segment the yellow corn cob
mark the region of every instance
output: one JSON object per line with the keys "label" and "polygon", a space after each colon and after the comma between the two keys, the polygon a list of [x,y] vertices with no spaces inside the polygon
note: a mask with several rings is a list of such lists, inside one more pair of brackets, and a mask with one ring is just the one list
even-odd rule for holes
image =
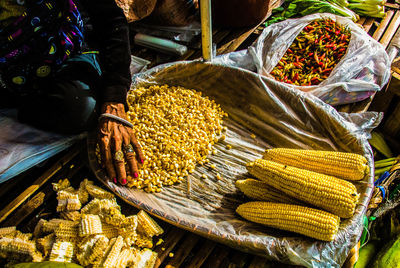
{"label": "yellow corn cob", "polygon": [[146,247],[148,248],[152,248],[153,246],[153,244],[152,237],[147,236],[142,234],[137,234],[135,242],[135,245],[140,248]]}
{"label": "yellow corn cob", "polygon": [[149,249],[143,249],[143,250],[136,254],[136,258],[134,266],[136,268],[150,268],[154,267],[157,259],[157,253]]}
{"label": "yellow corn cob", "polygon": [[100,218],[98,215],[88,214],[83,214],[82,217],[79,227],[79,235],[82,236],[98,234],[102,233],[102,226]]}
{"label": "yellow corn cob", "polygon": [[87,239],[83,244],[79,245],[79,252],[77,255],[77,259],[81,265],[85,266],[85,267],[89,265],[89,264],[93,264],[98,258],[102,258],[109,242],[109,241],[105,236],[101,235],[96,235]]}
{"label": "yellow corn cob", "polygon": [[125,217],[124,222],[120,225],[123,226],[128,226],[132,228],[136,229],[136,228],[138,224],[138,219],[137,215],[130,215],[132,216]]}
{"label": "yellow corn cob", "polygon": [[103,267],[105,268],[114,267],[116,264],[117,260],[122,248],[123,244],[123,240],[122,236],[118,236],[118,237],[107,255],[107,256],[102,264]]}
{"label": "yellow corn cob", "polygon": [[161,235],[163,233],[163,229],[143,210],[142,210],[137,214],[138,222],[138,231],[142,232],[148,236],[150,237],[155,236]]}
{"label": "yellow corn cob", "polygon": [[51,251],[53,245],[56,240],[56,237],[54,233],[52,234],[50,234],[42,238],[37,239],[36,242],[36,246],[39,251],[43,254],[43,256],[47,257]]}
{"label": "yellow corn cob", "polygon": [[32,237],[32,233],[23,233],[17,230],[15,234],[14,233],[14,238],[18,238],[22,240],[27,241],[31,239]]}
{"label": "yellow corn cob", "polygon": [[342,218],[349,218],[354,214],[355,208],[358,201],[359,195],[356,188],[352,183],[335,177],[322,174],[281,164],[276,162],[261,159],[257,159],[247,165],[248,171],[254,176],[261,180],[293,197],[313,205],[319,208],[324,209]]}
{"label": "yellow corn cob", "polygon": [[108,238],[102,235],[100,236],[99,236],[96,242],[91,250],[91,254],[88,257],[88,262],[94,264],[96,259],[100,259],[103,257],[105,250],[107,247],[109,240]]}
{"label": "yellow corn cob", "polygon": [[100,200],[96,198],[92,200],[81,209],[81,213],[86,214],[99,214],[100,212]]}
{"label": "yellow corn cob", "polygon": [[64,190],[60,190],[57,194],[58,203],[57,210],[58,212],[65,211],[77,210],[81,209],[81,203],[79,199],[78,194]]}
{"label": "yellow corn cob", "polygon": [[76,223],[73,225],[65,223],[60,223],[58,227],[55,231],[56,236],[58,240],[71,242],[75,243],[79,238],[78,236],[79,232],[79,223]]}
{"label": "yellow corn cob", "polygon": [[130,246],[134,244],[137,238],[137,235],[135,226],[129,226],[125,227],[119,227],[118,230],[118,234],[124,238],[124,241],[126,245]]}
{"label": "yellow corn cob", "polygon": [[120,254],[117,259],[116,268],[124,268],[126,267],[134,261],[135,257],[135,251],[131,249],[125,248],[121,250]]}
{"label": "yellow corn cob", "polygon": [[89,184],[93,184],[93,182],[88,180],[89,179],[84,179],[80,184],[80,186],[77,192],[78,194],[79,199],[82,204],[84,204],[88,202],[89,198],[89,194],[86,189],[87,185]]}
{"label": "yellow corn cob", "polygon": [[105,199],[113,199],[114,197],[115,196],[111,193],[99,187],[92,184],[86,184],[86,189],[90,196],[94,197],[92,198]]}
{"label": "yellow corn cob", "polygon": [[42,225],[41,230],[44,233],[51,233],[55,231],[59,226],[60,223],[63,223],[71,225],[78,224],[75,222],[69,221],[67,220],[54,218],[48,221],[44,221]]}
{"label": "yellow corn cob", "polygon": [[296,199],[289,196],[285,193],[270,186],[266,183],[255,179],[246,179],[244,180],[237,180],[235,183],[236,187],[240,189],[246,196],[252,199],[260,201],[265,201],[282,203],[293,204],[302,204],[302,202]]}
{"label": "yellow corn cob", "polygon": [[75,221],[80,221],[81,219],[81,213],[77,211],[64,211],[60,213],[60,215],[64,220]]}
{"label": "yellow corn cob", "polygon": [[73,255],[73,244],[69,242],[65,242],[59,241],[61,242],[55,242],[53,245],[50,255],[49,261],[60,262],[71,262]]}
{"label": "yellow corn cob", "polygon": [[110,239],[111,238],[117,237],[119,235],[119,231],[117,227],[113,225],[102,222],[102,234],[106,236],[106,237]]}
{"label": "yellow corn cob", "polygon": [[38,252],[37,252],[35,244],[33,241],[29,241],[23,240],[19,238],[10,238],[4,237],[0,239],[0,253],[1,255],[12,256],[16,257],[18,255],[22,255],[21,257],[27,258],[27,260],[35,262],[39,262],[43,260],[43,256]]}
{"label": "yellow corn cob", "polygon": [[63,179],[65,180],[59,180],[58,183],[52,183],[53,187],[53,190],[57,192],[59,191],[67,188],[70,187],[70,183],[68,179]]}
{"label": "yellow corn cob", "polygon": [[367,159],[363,156],[358,154],[341,152],[331,151],[307,150],[280,148],[273,149],[268,149],[264,152],[263,159],[274,161],[279,163],[320,173],[348,180],[361,180],[369,173],[369,169]]}
{"label": "yellow corn cob", "polygon": [[42,236],[43,232],[43,225],[48,222],[47,221],[43,219],[40,219],[36,225],[34,230],[33,233],[33,237],[37,237],[35,238]]}
{"label": "yellow corn cob", "polygon": [[279,229],[294,232],[325,241],[332,241],[337,233],[339,226],[340,218],[330,213],[320,210],[296,205],[268,202],[258,202],[256,201],[243,204],[238,207],[236,211],[239,215],[248,220],[254,222]]}
{"label": "yellow corn cob", "polygon": [[6,227],[0,228],[0,238],[4,236],[14,236],[16,232],[16,226],[12,226],[10,227]]}

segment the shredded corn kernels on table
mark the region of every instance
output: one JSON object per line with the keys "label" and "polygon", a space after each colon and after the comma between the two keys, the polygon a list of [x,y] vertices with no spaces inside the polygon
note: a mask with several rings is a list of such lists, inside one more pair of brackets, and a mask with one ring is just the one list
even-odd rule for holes
{"label": "shredded corn kernels on table", "polygon": [[[152,251],[153,243],[152,237],[163,234],[163,230],[145,211],[141,211],[136,215],[124,216],[113,194],[98,187],[86,179],[81,182],[79,189],[71,187],[69,181],[66,179],[52,185],[57,194],[58,203],[57,210],[62,218],[55,218],[48,220],[40,219],[32,234],[19,232],[15,226],[0,228],[0,258],[6,258],[9,265],[22,262],[39,262],[47,260],[58,262],[73,262],[78,263],[85,267],[110,267],[122,268],[126,267],[145,268],[154,267],[156,261],[157,253]],[[79,206],[75,205],[79,199]],[[67,206],[72,202],[73,206]]]}
{"label": "shredded corn kernels on table", "polygon": [[147,192],[161,192],[163,186],[170,185],[183,181],[186,176],[194,171],[196,164],[205,164],[207,155],[213,151],[212,145],[218,141],[218,137],[223,130],[223,117],[228,115],[214,102],[200,92],[178,86],[157,85],[146,87],[140,87],[128,92],[128,103],[129,107],[128,118],[133,124],[136,132],[136,136],[142,148],[146,160],[139,171],[138,179],[128,176],[128,186],[143,189]]}

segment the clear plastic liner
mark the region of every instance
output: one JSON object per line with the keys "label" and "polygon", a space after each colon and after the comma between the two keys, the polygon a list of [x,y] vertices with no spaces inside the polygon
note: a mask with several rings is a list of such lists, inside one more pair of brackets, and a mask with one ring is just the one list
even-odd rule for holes
{"label": "clear plastic liner", "polygon": [[329,77],[316,86],[303,86],[287,85],[289,86],[313,94],[329,104],[336,105],[350,103],[360,101],[369,97],[382,88],[388,81],[390,77],[390,68],[391,62],[383,46],[366,33],[361,27],[349,19],[331,14],[324,13],[310,15],[300,18],[287,20],[273,24],[266,28],[257,40],[249,50],[257,67],[258,73],[271,77],[270,73],[305,26],[315,19],[328,17],[349,28],[351,32],[351,37],[349,45],[345,55],[332,71]]}
{"label": "clear plastic liner", "polygon": [[[153,68],[134,77],[133,87],[157,84],[165,84],[179,86],[200,91],[218,103],[229,116],[224,123],[228,128],[225,141],[216,144],[217,155],[209,155],[210,163],[202,166],[197,166],[195,172],[187,177],[187,181],[164,189],[162,193],[148,194],[141,190],[131,189],[115,184],[108,179],[96,160],[95,151],[96,140],[94,136],[88,139],[90,165],[97,177],[127,202],[179,227],[246,252],[263,256],[272,260],[311,267],[341,267],[352,247],[357,243],[363,228],[362,219],[372,193],[373,171],[373,154],[365,134],[373,124],[368,122],[378,121],[379,114],[368,114],[365,120],[355,120],[363,124],[356,124],[347,120],[331,106],[313,96],[286,86],[267,77],[242,69],[201,62],[179,62]],[[323,242],[294,233],[282,231],[246,221],[234,212],[236,207],[247,200],[235,187],[235,181],[249,176],[246,170],[245,163],[261,157],[264,150],[273,147],[281,147],[343,151],[363,154],[369,161],[370,175],[362,181],[354,182],[361,196],[354,217],[341,222],[339,233],[333,242]],[[223,177],[220,181],[216,177],[217,172]],[[201,174],[207,174],[207,179],[201,178]],[[209,168],[212,163],[217,169]],[[231,145],[232,149],[227,149],[227,144]]]}

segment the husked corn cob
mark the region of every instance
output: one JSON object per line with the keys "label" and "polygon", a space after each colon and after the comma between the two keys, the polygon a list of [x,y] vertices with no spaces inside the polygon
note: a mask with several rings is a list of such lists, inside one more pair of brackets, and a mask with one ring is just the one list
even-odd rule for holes
{"label": "husked corn cob", "polygon": [[73,255],[73,248],[74,250],[73,243],[60,241],[61,242],[55,242],[53,245],[50,255],[49,261],[60,262],[71,262]]}
{"label": "husked corn cob", "polygon": [[34,237],[38,237],[42,236],[43,232],[43,225],[48,222],[47,221],[43,219],[40,219],[36,225],[34,231],[33,230],[33,235]]}
{"label": "husked corn cob", "polygon": [[157,258],[157,253],[149,249],[144,249],[142,250],[136,254],[136,259],[134,263],[134,268],[153,268],[155,265]]}
{"label": "husked corn cob", "polygon": [[131,249],[125,248],[121,250],[120,254],[117,259],[116,268],[124,268],[128,266],[130,264],[132,264],[135,258],[135,251]]}
{"label": "husked corn cob", "polygon": [[239,215],[248,220],[254,222],[279,229],[294,232],[325,241],[332,241],[337,233],[340,221],[339,217],[327,212],[320,210],[296,205],[268,202],[249,202],[239,206],[236,211]]}
{"label": "husked corn cob", "polygon": [[41,238],[37,239],[36,242],[36,246],[38,250],[42,253],[44,257],[47,257],[50,253],[53,245],[56,240],[56,237],[54,233],[53,233]]}
{"label": "husked corn cob", "polygon": [[93,182],[88,180],[89,179],[84,179],[80,184],[79,189],[77,191],[78,196],[81,203],[84,204],[88,202],[89,198],[89,194],[86,189],[86,188],[88,184],[93,184]]}
{"label": "husked corn cob", "polygon": [[98,215],[88,214],[83,214],[82,217],[79,227],[79,234],[80,236],[84,236],[98,234],[102,233],[102,226],[100,218]]}
{"label": "husked corn cob", "polygon": [[59,227],[60,223],[64,223],[67,225],[75,225],[78,223],[76,222],[70,221],[62,219],[55,218],[48,221],[42,220],[44,221],[42,225],[41,230],[44,233],[51,233],[53,232]]}
{"label": "husked corn cob", "polygon": [[58,240],[66,241],[75,243],[79,238],[79,223],[76,223],[73,225],[66,223],[60,223],[58,227],[55,231],[56,236]]}
{"label": "husked corn cob", "polygon": [[64,211],[68,211],[77,210],[81,209],[81,203],[79,199],[78,194],[64,190],[60,190],[57,194],[58,203],[57,210],[59,212]]}
{"label": "husked corn cob", "polygon": [[235,184],[246,196],[252,199],[260,201],[265,201],[281,203],[294,204],[302,204],[302,202],[290,196],[285,193],[270,186],[266,183],[258,180],[249,178],[244,180],[236,180]]}
{"label": "husked corn cob", "polygon": [[369,173],[368,160],[363,156],[358,154],[332,151],[307,150],[283,148],[275,148],[273,149],[268,149],[264,152],[263,159],[274,161],[279,163],[320,173],[333,176],[347,180],[361,180]]}
{"label": "husked corn cob", "polygon": [[137,215],[130,215],[132,216],[125,217],[124,222],[120,225],[123,226],[127,226],[132,227],[136,229],[136,228],[138,224],[138,219]]}
{"label": "husked corn cob", "polygon": [[105,268],[114,267],[116,264],[117,260],[122,248],[123,244],[123,240],[122,236],[118,236],[118,237],[106,256],[106,257],[102,265]]}
{"label": "husked corn cob", "polygon": [[0,228],[0,238],[2,238],[4,236],[14,236],[16,232],[16,226],[9,226],[11,227],[6,227]]}
{"label": "husked corn cob", "polygon": [[286,193],[291,196],[320,208],[324,209],[342,218],[348,218],[353,216],[359,195],[355,186],[350,182],[334,177],[294,167],[288,166],[275,162],[262,159],[258,159],[247,165],[247,169],[252,175],[274,187]]}
{"label": "husked corn cob", "polygon": [[135,245],[140,248],[145,248],[143,247],[152,248],[153,246],[153,242],[152,237],[147,236],[142,234],[137,234],[135,242]]}
{"label": "husked corn cob", "polygon": [[100,259],[103,257],[105,250],[107,247],[109,241],[108,238],[102,235],[103,236],[99,236],[91,250],[91,254],[88,257],[88,259],[89,263],[93,263],[94,264],[96,259]]}
{"label": "husked corn cob", "polygon": [[114,197],[115,196],[111,193],[99,187],[92,184],[86,184],[86,189],[90,196],[94,197],[92,198],[105,199],[113,199]]}
{"label": "husked corn cob", "polygon": [[136,242],[137,238],[136,228],[132,226],[130,227],[119,227],[118,230],[118,234],[124,238],[124,241],[126,245],[130,246],[132,245]]}
{"label": "husked corn cob", "polygon": [[143,210],[142,210],[137,214],[138,224],[138,231],[142,232],[148,236],[151,237],[160,235],[163,233],[163,229]]}
{"label": "husked corn cob", "polygon": [[64,220],[75,221],[80,221],[81,219],[81,213],[77,211],[64,211],[60,213],[60,215]]}
{"label": "husked corn cob", "polygon": [[109,241],[105,236],[101,235],[98,235],[91,237],[87,240],[81,245],[79,247],[79,252],[77,255],[77,259],[81,265],[85,266],[85,267],[90,265],[96,263],[96,260],[101,259],[103,256],[108,245]]}
{"label": "husked corn cob", "polygon": [[4,237],[0,239],[0,255],[5,255],[7,256],[11,255],[15,257],[19,255],[21,255],[29,261],[38,262],[42,261],[43,257],[36,249],[35,243],[32,241],[23,240],[19,238],[10,238]]}
{"label": "husked corn cob", "polygon": [[67,188],[70,187],[70,183],[68,179],[63,179],[65,180],[60,180],[56,183],[52,183],[53,187],[53,190],[57,192],[59,191]]}
{"label": "husked corn cob", "polygon": [[119,235],[119,231],[118,227],[115,226],[104,222],[102,222],[102,234],[106,236],[106,237],[110,239],[111,238],[117,237]]}
{"label": "husked corn cob", "polygon": [[31,239],[32,237],[32,233],[23,233],[17,230],[15,234],[14,233],[14,238],[19,238],[19,239],[27,241]]}

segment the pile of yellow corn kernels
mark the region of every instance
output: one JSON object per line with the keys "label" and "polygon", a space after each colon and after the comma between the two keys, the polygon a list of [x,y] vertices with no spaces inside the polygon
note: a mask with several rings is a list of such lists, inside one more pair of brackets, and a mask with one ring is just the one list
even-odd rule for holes
{"label": "pile of yellow corn kernels", "polygon": [[200,92],[177,86],[156,85],[145,88],[141,87],[130,91],[128,95],[128,102],[129,108],[128,115],[129,119],[134,125],[137,138],[142,147],[145,158],[145,162],[139,172],[139,176],[136,180],[128,175],[128,186],[143,189],[148,192],[160,192],[163,185],[170,185],[183,181],[186,176],[194,171],[196,164],[205,164],[207,156],[213,151],[212,145],[218,141],[218,137],[224,129],[222,125],[223,119],[227,114],[221,110],[220,106]]}
{"label": "pile of yellow corn kernels", "polygon": [[67,179],[53,184],[53,188],[57,193],[58,204],[57,209],[61,217],[48,220],[41,219],[32,234],[18,232],[15,226],[0,228],[0,258],[7,258],[9,264],[24,262],[39,262],[47,260],[58,262],[71,262],[78,263],[85,267],[116,267],[120,268],[135,267],[152,268],[155,264],[157,254],[150,249],[153,245],[152,237],[163,233],[162,229],[145,211],[140,211],[137,215],[127,216],[123,215],[119,206],[113,194],[102,189],[86,179],[82,181],[78,190],[71,187]]}

